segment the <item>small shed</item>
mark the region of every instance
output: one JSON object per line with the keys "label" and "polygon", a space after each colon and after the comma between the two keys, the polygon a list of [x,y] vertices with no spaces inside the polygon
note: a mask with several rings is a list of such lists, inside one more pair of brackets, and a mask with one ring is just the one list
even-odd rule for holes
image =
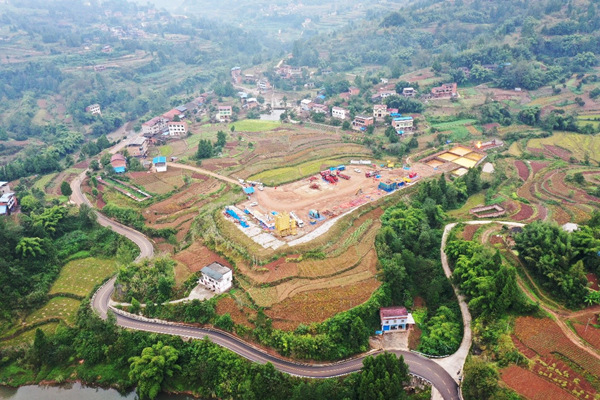
{"label": "small shed", "polygon": [[126,169],[127,161],[126,157],[121,154],[117,153],[112,156],[110,161],[111,165],[112,166],[115,173],[122,173],[126,172]]}
{"label": "small shed", "polygon": [[156,172],[166,172],[167,170],[167,164],[166,157],[163,156],[153,157],[153,164],[156,170]]}

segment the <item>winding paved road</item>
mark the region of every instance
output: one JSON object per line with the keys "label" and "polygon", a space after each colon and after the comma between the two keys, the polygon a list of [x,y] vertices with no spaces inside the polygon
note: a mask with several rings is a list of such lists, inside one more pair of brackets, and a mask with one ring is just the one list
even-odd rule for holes
{"label": "winding paved road", "polygon": [[[324,364],[314,363],[301,363],[288,360],[268,353],[264,350],[254,346],[226,332],[213,329],[200,328],[158,320],[146,320],[114,309],[117,325],[125,328],[163,334],[175,335],[187,338],[203,339],[208,338],[213,342],[230,350],[251,361],[263,364],[270,362],[278,370],[292,375],[311,378],[330,378],[344,375],[359,371],[362,367],[362,362],[365,357],[378,354],[383,351],[375,351],[335,363]],[[461,400],[457,383],[445,369],[432,360],[411,352],[396,350],[390,350],[397,355],[402,355],[411,373],[426,379],[432,383],[445,400]],[[99,223],[132,240],[141,249],[137,260],[153,256],[154,252],[153,246],[149,239],[141,233],[114,221],[96,211]],[[102,319],[106,319],[109,308],[109,301],[113,291],[116,277],[112,277],[93,295],[92,306]],[[81,190],[81,183],[85,177],[85,172],[77,177],[71,184],[73,191],[71,201],[77,205],[86,204],[92,206]],[[186,169],[199,170],[192,167]]]}

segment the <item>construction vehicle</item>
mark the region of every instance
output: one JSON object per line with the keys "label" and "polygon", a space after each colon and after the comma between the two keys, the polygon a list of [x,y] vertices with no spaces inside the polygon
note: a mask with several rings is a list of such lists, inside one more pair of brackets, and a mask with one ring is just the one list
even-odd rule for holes
{"label": "construction vehicle", "polygon": [[363,194],[363,191],[361,187],[360,190],[359,188],[355,194],[357,196]]}
{"label": "construction vehicle", "polygon": [[301,219],[292,211],[291,213],[290,211],[290,215],[296,222],[298,227],[301,228],[304,226],[304,221]]}
{"label": "construction vehicle", "polygon": [[339,171],[344,171],[346,169],[345,165],[340,165],[335,168]]}
{"label": "construction vehicle", "polygon": [[368,178],[377,176],[380,172],[381,171],[375,170],[371,171],[369,171],[365,172],[365,177]]}
{"label": "construction vehicle", "polygon": [[409,174],[409,178],[413,179],[417,177],[417,173],[416,172],[412,172],[410,173]]}
{"label": "construction vehicle", "polygon": [[412,179],[408,178],[409,177],[405,177],[403,178],[404,182],[408,184],[408,183],[412,183]]}
{"label": "construction vehicle", "polygon": [[312,182],[319,179],[317,178],[319,177],[313,176],[311,176],[309,179],[310,182]]}
{"label": "construction vehicle", "polygon": [[289,213],[278,213],[275,217],[275,228],[278,234],[283,237],[297,234],[297,221],[291,217]]}
{"label": "construction vehicle", "polygon": [[320,213],[316,210],[313,209],[309,210],[309,217],[317,219],[320,219],[321,217]]}
{"label": "construction vehicle", "polygon": [[395,164],[390,160],[387,160],[387,167],[390,168],[394,168]]}
{"label": "construction vehicle", "polygon": [[350,180],[351,177],[348,175],[341,173],[338,169],[337,173],[337,177],[338,176],[343,179],[348,180]]}

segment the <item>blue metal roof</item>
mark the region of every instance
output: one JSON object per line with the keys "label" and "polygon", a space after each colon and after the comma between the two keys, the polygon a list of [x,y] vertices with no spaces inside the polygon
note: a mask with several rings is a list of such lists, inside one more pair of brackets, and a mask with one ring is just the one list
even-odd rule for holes
{"label": "blue metal roof", "polygon": [[124,173],[126,170],[126,168],[124,167],[115,167],[113,168],[115,173]]}
{"label": "blue metal roof", "polygon": [[247,194],[253,194],[255,191],[254,187],[247,187],[242,190]]}
{"label": "blue metal roof", "polygon": [[166,157],[164,156],[153,157],[153,164],[162,163],[166,163]]}

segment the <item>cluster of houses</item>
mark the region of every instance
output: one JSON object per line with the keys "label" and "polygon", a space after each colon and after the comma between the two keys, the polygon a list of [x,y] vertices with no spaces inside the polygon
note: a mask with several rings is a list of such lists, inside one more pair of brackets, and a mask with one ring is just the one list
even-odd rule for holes
{"label": "cluster of houses", "polygon": [[160,116],[155,117],[148,121],[142,124],[142,132],[145,137],[152,137],[160,135],[165,136],[181,136],[187,134],[188,130],[187,122],[184,121],[185,115],[187,108],[186,106],[179,106],[167,112]]}
{"label": "cluster of houses", "polygon": [[17,199],[14,192],[11,191],[8,182],[0,182],[0,215],[9,215],[17,208],[18,204]]}

